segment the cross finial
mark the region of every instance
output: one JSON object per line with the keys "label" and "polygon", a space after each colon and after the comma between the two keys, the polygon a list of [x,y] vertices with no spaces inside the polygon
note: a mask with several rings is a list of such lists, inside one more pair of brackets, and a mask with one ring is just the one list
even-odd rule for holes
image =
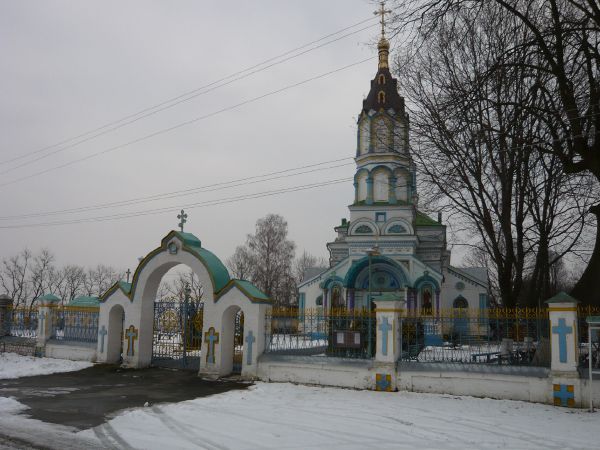
{"label": "cross finial", "polygon": [[376,11],[374,11],[374,15],[380,15],[381,33],[381,37],[384,38],[385,36],[385,14],[389,14],[393,11],[389,10],[385,10],[385,1],[381,1],[380,4],[380,9]]}
{"label": "cross finial", "polygon": [[182,233],[184,230],[184,225],[187,221],[187,218],[188,216],[183,209],[182,209],[180,213],[177,217],[179,220],[180,218],[180,222],[178,225],[180,228]]}
{"label": "cross finial", "polygon": [[127,279],[127,283],[129,283],[131,272],[129,268],[128,268],[126,272]]}

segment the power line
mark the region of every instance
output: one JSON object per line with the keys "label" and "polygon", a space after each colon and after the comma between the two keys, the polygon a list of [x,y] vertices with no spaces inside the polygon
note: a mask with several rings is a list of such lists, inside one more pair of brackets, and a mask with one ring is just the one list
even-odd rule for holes
{"label": "power line", "polygon": [[252,184],[279,179],[286,177],[295,176],[342,167],[355,164],[351,162],[333,165],[334,166],[318,167],[325,165],[353,159],[352,157],[346,157],[312,164],[248,177],[190,188],[147,196],[112,202],[89,205],[66,209],[6,216],[0,216],[0,221],[69,214],[111,208],[127,206],[154,201],[164,200],[174,198],[191,195],[202,192],[207,192]]}
{"label": "power line", "polygon": [[0,188],[10,185],[56,170],[67,167],[116,150],[138,143],[200,121],[254,102],[280,93],[308,83],[348,69],[374,59],[374,57],[367,58],[338,68],[281,88],[221,109],[180,123],[154,132],[118,145],[102,150],[72,161],[46,169],[0,184]]}
{"label": "power line", "polygon": [[[93,222],[100,222],[124,219],[142,216],[158,214],[175,210],[182,208],[189,209],[193,209],[201,207],[214,206],[276,195],[278,195],[326,186],[354,180],[354,177],[342,178],[315,183],[254,193],[225,198],[192,203],[151,209],[126,213],[121,213],[87,218],[63,220],[59,221],[28,224],[12,225],[8,225],[0,226],[0,229],[7,229],[49,226],[66,225]],[[374,181],[373,185],[381,185],[389,188],[389,182]],[[397,188],[409,186],[406,184],[400,184],[395,187]]]}
{"label": "power line", "polygon": [[[162,111],[240,80],[313,51],[370,28],[378,24],[372,24],[335,38],[319,45],[295,54],[294,53],[360,25],[373,20],[373,18],[369,18],[342,29],[299,47],[293,49],[232,74],[180,95],[111,122],[73,137],[11,159],[0,161],[0,165],[8,164],[59,146],[58,149],[46,154],[3,171],[0,174],[4,174],[25,166],[93,139],[116,130]],[[60,147],[73,141],[77,141],[69,145]]]}
{"label": "power line", "polygon": [[247,200],[267,197],[311,189],[352,181],[354,177],[345,178],[330,180],[323,182],[309,184],[274,190],[219,199],[193,203],[177,206],[171,206],[140,211],[87,218],[30,224],[4,225],[0,226],[0,229],[9,229],[20,228],[41,227],[77,224],[81,223],[110,221],[157,214],[168,212],[178,208],[190,209],[194,209],[202,207],[214,206]]}

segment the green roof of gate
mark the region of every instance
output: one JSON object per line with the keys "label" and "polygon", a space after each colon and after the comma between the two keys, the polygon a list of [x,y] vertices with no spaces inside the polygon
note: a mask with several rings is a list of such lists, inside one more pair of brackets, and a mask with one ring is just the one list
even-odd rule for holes
{"label": "green roof of gate", "polygon": [[55,295],[53,294],[46,294],[38,298],[38,300],[42,300],[54,302],[60,302],[61,299]]}
{"label": "green roof of gate", "polygon": [[118,283],[119,287],[123,290],[123,292],[128,294],[131,290],[131,283],[120,280]]}
{"label": "green roof of gate", "polygon": [[551,298],[545,301],[546,304],[559,303],[579,303],[579,301],[565,292],[560,292]]}
{"label": "green roof of gate", "polygon": [[265,300],[269,300],[269,297],[260,290],[254,285],[250,282],[245,280],[235,280],[236,284],[238,284],[247,294],[256,299]]}
{"label": "green roof of gate", "polygon": [[68,306],[87,307],[98,307],[100,303],[98,297],[88,296],[81,296],[76,298],[75,298],[69,302]]}

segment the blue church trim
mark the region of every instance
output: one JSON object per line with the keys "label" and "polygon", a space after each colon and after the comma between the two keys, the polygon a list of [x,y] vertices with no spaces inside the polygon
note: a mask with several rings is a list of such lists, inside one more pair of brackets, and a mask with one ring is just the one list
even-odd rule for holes
{"label": "blue church trim", "polygon": [[324,289],[328,289],[337,283],[338,284],[343,285],[344,281],[343,279],[336,275],[332,275],[334,276],[330,276],[320,284],[320,287]]}
{"label": "blue church trim", "polygon": [[440,291],[440,287],[439,284],[434,278],[427,274],[425,274],[417,279],[414,284],[413,287],[418,290],[426,284],[432,284],[436,290]]}
{"label": "blue church trim", "polygon": [[[354,262],[348,271],[345,277],[343,287],[354,287],[357,279],[360,274],[369,264],[369,258],[366,256]],[[386,264],[391,266],[397,272],[401,275],[402,279],[397,281],[406,286],[410,286],[410,279],[403,267],[395,261],[385,256],[375,256],[371,258],[371,264]]]}

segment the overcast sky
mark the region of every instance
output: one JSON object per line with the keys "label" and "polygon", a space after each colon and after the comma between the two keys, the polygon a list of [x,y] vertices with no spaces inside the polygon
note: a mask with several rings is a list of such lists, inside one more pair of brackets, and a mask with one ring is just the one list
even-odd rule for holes
{"label": "overcast sky", "polygon": [[[352,177],[356,139],[355,119],[377,68],[375,43],[378,32],[373,3],[367,0],[153,1],[40,1],[0,1],[0,199],[0,227],[0,239],[0,256],[7,257],[26,247],[34,251],[46,246],[56,254],[58,264],[74,263],[89,266],[101,263],[134,270],[138,258],[155,248],[163,236],[177,227],[179,206]],[[299,249],[327,257],[325,244],[336,236],[332,228],[348,215],[347,206],[354,199],[351,180],[325,187],[214,206],[189,208],[186,230],[201,238],[203,245],[225,260],[254,228],[256,220],[271,212],[281,214],[288,221],[289,235]],[[79,145],[45,148],[199,88],[369,18],[373,19],[346,32],[372,27],[232,83]],[[9,216],[55,211],[121,201],[235,180],[342,158],[345,166],[257,183],[132,205],[68,214],[5,219]],[[21,227],[25,225],[143,211],[167,207],[167,212],[118,220],[55,226]],[[370,61],[224,112],[218,111],[371,57]],[[130,145],[118,146],[202,116],[198,121]],[[84,158],[109,149],[113,150],[77,163]]]}

